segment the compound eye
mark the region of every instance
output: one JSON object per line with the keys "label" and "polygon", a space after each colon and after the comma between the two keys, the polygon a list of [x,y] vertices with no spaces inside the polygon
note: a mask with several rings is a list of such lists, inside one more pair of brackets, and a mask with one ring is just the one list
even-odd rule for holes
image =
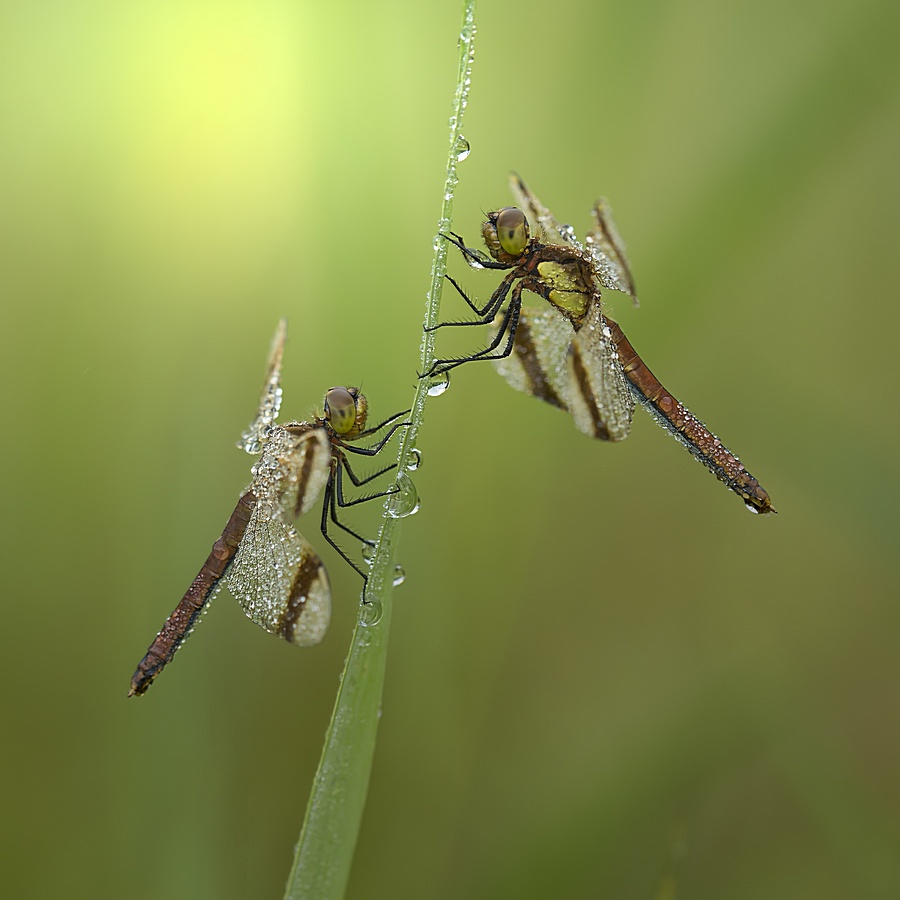
{"label": "compound eye", "polygon": [[357,417],[356,398],[346,387],[333,387],[325,395],[325,416],[335,433],[342,435],[349,433],[354,427]]}
{"label": "compound eye", "polygon": [[509,255],[517,257],[523,253],[529,241],[529,226],[525,215],[520,209],[513,207],[508,207],[499,211],[496,221],[497,236],[501,247]]}

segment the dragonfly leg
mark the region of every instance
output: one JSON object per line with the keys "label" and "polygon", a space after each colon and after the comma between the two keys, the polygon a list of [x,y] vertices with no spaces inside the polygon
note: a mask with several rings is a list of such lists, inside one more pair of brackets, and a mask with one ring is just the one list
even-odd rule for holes
{"label": "dragonfly leg", "polygon": [[451,283],[459,294],[479,318],[475,320],[446,322],[439,323],[429,328],[424,329],[426,333],[433,332],[441,328],[480,325],[489,324],[495,317],[507,295],[514,276],[510,274],[498,287],[484,307],[480,307],[475,304],[460,285],[449,275],[444,276]]}
{"label": "dragonfly leg", "polygon": [[[412,424],[408,421],[394,424],[385,436],[372,447],[365,448],[357,447],[342,443],[342,447],[347,451],[361,455],[369,456],[373,456],[380,452],[398,429],[402,427],[407,427]],[[395,416],[373,429],[368,430],[358,435],[356,439],[370,434],[381,429],[385,425],[402,415],[406,414],[409,410]]]}
{"label": "dragonfly leg", "polygon": [[347,500],[343,496],[342,472],[346,468],[356,486],[364,484],[372,480],[376,477],[395,467],[396,463],[372,475],[358,481],[350,469],[346,457],[341,456],[337,462],[336,487],[335,495],[338,504],[342,509],[375,499],[388,496],[397,492],[396,484],[386,490],[371,494],[367,494],[357,499]]}
{"label": "dragonfly leg", "polygon": [[359,565],[351,559],[329,533],[329,518],[339,527],[357,539],[371,546],[372,543],[339,521],[337,514],[335,483],[335,477],[330,477],[326,485],[325,489],[320,530],[326,540],[353,569],[367,582],[368,578]]}
{"label": "dragonfly leg", "polygon": [[[490,344],[480,351],[466,357],[436,360],[425,377],[431,377],[444,374],[460,365],[478,360],[494,360],[506,358],[512,353],[521,307],[521,295],[523,288],[523,284],[520,280],[513,288],[509,303],[497,332]],[[505,343],[501,349],[496,352],[505,338]]]}
{"label": "dragonfly leg", "polygon": [[[362,543],[373,546],[375,542],[364,537],[341,522],[337,514],[337,507],[345,508],[390,495],[397,492],[398,488],[394,485],[386,490],[351,500],[345,499],[343,489],[343,473],[345,469],[354,485],[358,487],[366,484],[395,468],[397,464],[393,463],[367,476],[360,477],[355,474],[343,450],[366,456],[375,456],[399,428],[408,426],[410,422],[401,422],[393,425],[385,436],[375,446],[368,448],[360,448],[341,443],[336,460],[336,472],[327,482],[323,507],[322,532],[328,541],[359,573],[363,574],[360,568],[347,558],[347,554],[333,541],[328,532],[328,519]],[[374,428],[361,434],[369,434],[377,431],[410,411],[406,410],[392,417]]]}
{"label": "dragonfly leg", "polygon": [[[353,471],[347,458],[343,458],[343,464],[355,487],[360,487],[374,480],[380,476],[396,468],[397,463],[395,462],[365,477],[358,477]],[[342,506],[346,504],[341,503]]]}
{"label": "dragonfly leg", "polygon": [[[364,431],[361,431],[353,440],[357,441],[362,437],[368,437],[378,432],[387,425],[397,421],[400,417],[412,412],[412,409],[406,409],[381,422],[373,428],[368,428]],[[384,441],[386,442],[390,437],[400,426],[396,424],[390,431]],[[401,425],[409,425],[409,422],[400,422]],[[385,444],[382,441],[382,446]]]}
{"label": "dragonfly leg", "polygon": [[341,554],[346,560],[346,556],[329,537],[327,530],[327,520],[324,514],[324,510],[328,509],[328,517],[335,525],[361,542],[369,546],[375,546],[375,541],[368,539],[340,521],[337,510],[338,507],[345,508],[396,493],[396,485],[382,492],[371,494],[352,500],[347,500],[344,496],[342,478],[345,467],[356,485],[364,484],[388,470],[383,470],[370,477],[357,481],[345,458],[341,457],[337,461],[336,474],[328,483],[323,505],[323,533],[329,541]]}
{"label": "dragonfly leg", "polygon": [[469,265],[475,268],[497,269],[507,269],[511,267],[508,263],[503,263],[492,259],[477,249],[468,247],[461,236],[453,232],[449,232],[445,234],[442,232],[441,236],[460,250]]}

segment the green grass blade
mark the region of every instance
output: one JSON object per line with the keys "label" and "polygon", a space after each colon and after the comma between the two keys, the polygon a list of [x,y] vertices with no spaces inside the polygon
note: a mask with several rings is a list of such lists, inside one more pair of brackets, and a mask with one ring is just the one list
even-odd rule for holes
{"label": "green grass blade", "polygon": [[[367,600],[356,626],[312,790],[285,895],[288,900],[338,900],[344,896],[364,808],[373,758],[385,672],[393,585],[393,565],[398,519],[388,498],[367,586]],[[438,233],[450,230],[453,193],[457,181],[456,166],[467,149],[460,131],[470,83],[475,31],[474,16],[475,0],[464,0],[457,85],[454,99],[446,179]],[[418,384],[411,414],[398,454],[398,472],[406,477],[419,428],[423,420],[428,384],[423,379]],[[447,256],[446,242],[437,235],[424,325],[437,324]],[[434,360],[434,335],[427,332],[423,340],[420,371],[428,371]]]}

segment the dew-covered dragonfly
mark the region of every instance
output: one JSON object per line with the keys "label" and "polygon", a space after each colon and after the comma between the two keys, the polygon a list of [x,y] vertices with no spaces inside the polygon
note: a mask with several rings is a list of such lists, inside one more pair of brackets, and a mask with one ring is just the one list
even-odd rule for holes
{"label": "dew-covered dragonfly", "polygon": [[[452,277],[447,277],[478,317],[475,321],[440,323],[440,327],[490,324],[492,336],[488,346],[470,356],[437,360],[427,376],[445,376],[458,365],[477,360],[494,360],[498,370],[512,386],[570,413],[580,431],[602,440],[621,441],[629,435],[636,399],[649,413],[755,513],[775,513],[768,494],[731,451],[659,382],[628,341],[618,324],[603,312],[601,294],[606,289],[624,292],[637,304],[634,283],[620,237],[605,199],[597,202],[593,208],[594,224],[582,245],[570,225],[561,225],[515,173],[509,181],[517,205],[490,212],[481,231],[490,256],[470,247],[454,232],[445,237],[460,249],[471,267],[502,270],[507,273],[487,303],[478,307]],[[539,309],[522,306],[522,292],[531,291],[550,304]]]}
{"label": "dew-covered dragonfly", "polygon": [[[310,421],[275,424],[282,398],[280,375],[287,325],[282,319],[275,336],[257,416],[242,436],[239,446],[250,454],[262,454],[252,468],[252,482],[242,495],[223,532],[184,597],[166,621],[133,675],[129,696],[143,694],[176,653],[224,581],[249,618],[269,632],[299,646],[313,646],[322,640],[329,624],[331,608],[330,586],[326,569],[310,543],[294,529],[293,520],[309,510],[324,489],[324,499],[320,528],[325,538],[366,581],[367,575],[329,535],[329,521],[367,546],[375,544],[340,521],[336,510],[392,494],[397,488],[346,500],[343,491],[343,472],[359,487],[394,468],[392,464],[366,477],[358,477],[351,468],[346,453],[375,456],[405,422],[397,422],[406,412],[397,414],[373,428],[367,428],[367,399],[357,388],[333,387],[325,394],[324,415]],[[391,425],[382,439],[370,447],[355,447],[348,443],[372,436]]]}

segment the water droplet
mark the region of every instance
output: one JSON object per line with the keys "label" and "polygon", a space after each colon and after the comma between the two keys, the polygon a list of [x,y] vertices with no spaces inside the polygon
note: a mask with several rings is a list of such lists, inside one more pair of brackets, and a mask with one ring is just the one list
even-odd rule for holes
{"label": "water droplet", "polygon": [[415,471],[422,465],[422,455],[421,451],[414,447],[410,452],[411,456],[406,466],[407,471]]}
{"label": "water droplet", "polygon": [[362,557],[370,567],[375,557],[376,549],[375,545],[364,544],[362,551]]}
{"label": "water droplet", "polygon": [[396,491],[389,495],[385,503],[385,509],[389,517],[399,519],[414,514],[419,509],[419,501],[415,485],[405,472],[399,472],[396,482]]}
{"label": "water droplet", "polygon": [[464,136],[459,135],[456,140],[454,150],[457,162],[461,162],[465,160],[470,153],[470,145]]}
{"label": "water droplet", "polygon": [[406,577],[405,572],[399,564],[394,567],[393,579],[392,583],[394,587],[400,586],[404,582]]}
{"label": "water droplet", "polygon": [[360,607],[358,619],[361,625],[368,627],[376,625],[380,622],[383,614],[383,608],[381,602],[377,600],[367,601],[364,600]]}
{"label": "water droplet", "polygon": [[574,228],[568,224],[561,224],[558,228],[559,233],[564,240],[570,243],[575,243],[576,239]]}
{"label": "water droplet", "polygon": [[450,382],[450,376],[449,371],[436,376],[429,380],[429,385],[427,389],[427,394],[434,397],[439,396],[445,392],[449,386]]}

